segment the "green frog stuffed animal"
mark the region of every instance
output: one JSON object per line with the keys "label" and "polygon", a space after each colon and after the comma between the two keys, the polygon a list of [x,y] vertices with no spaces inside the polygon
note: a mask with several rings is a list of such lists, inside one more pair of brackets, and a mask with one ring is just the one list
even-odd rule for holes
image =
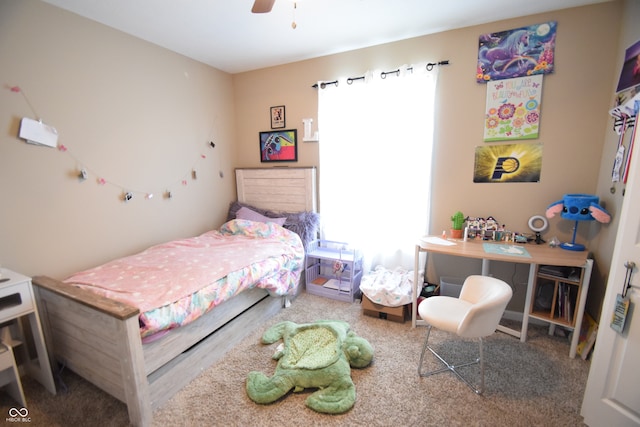
{"label": "green frog stuffed animal", "polygon": [[356,397],[355,386],[351,378],[351,367],[363,368],[369,365],[373,358],[373,349],[369,342],[350,330],[349,324],[343,321],[323,320],[307,324],[298,324],[288,321],[281,322],[271,327],[263,334],[262,344],[271,344],[283,339],[272,359],[279,360],[274,374],[270,379],[261,372],[254,371],[249,373],[246,384],[247,395],[256,403],[265,404],[271,403],[286,395],[292,388],[296,393],[308,389],[319,389],[306,398],[306,405],[317,412],[335,414],[346,412],[354,405]]}

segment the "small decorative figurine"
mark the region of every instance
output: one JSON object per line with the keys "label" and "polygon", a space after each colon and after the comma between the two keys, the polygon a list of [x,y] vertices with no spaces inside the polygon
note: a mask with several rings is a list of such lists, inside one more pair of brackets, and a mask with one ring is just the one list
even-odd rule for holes
{"label": "small decorative figurine", "polygon": [[463,229],[463,225],[466,220],[462,212],[458,211],[450,218],[452,222],[451,235],[452,238],[456,238],[458,239],[463,237],[462,235]]}

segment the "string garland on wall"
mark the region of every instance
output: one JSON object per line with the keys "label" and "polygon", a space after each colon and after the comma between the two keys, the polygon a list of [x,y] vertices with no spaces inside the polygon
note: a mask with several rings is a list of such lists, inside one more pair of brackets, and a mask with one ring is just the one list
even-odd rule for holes
{"label": "string garland on wall", "polygon": [[[117,188],[121,190],[121,197],[124,202],[128,202],[132,200],[136,194],[141,195],[148,200],[153,199],[155,195],[162,191],[148,191],[136,189],[118,183],[104,177],[104,175],[99,174],[88,168],[83,166],[76,171],[79,182],[83,182],[89,179],[90,175],[93,175],[97,184],[101,186],[109,185]],[[164,199],[171,199],[173,196],[171,189],[177,186],[187,186],[190,180],[197,180],[197,173],[196,162],[192,166],[189,172],[185,173],[181,178],[167,185],[160,187],[165,189],[162,193]],[[60,152],[64,152],[73,158],[77,164],[86,164],[80,160],[70,152],[68,148],[63,144],[59,144],[57,148]],[[206,154],[201,154],[198,161],[206,159]],[[211,149],[215,147],[214,143],[210,142]]]}
{"label": "string garland on wall", "polygon": [[[59,152],[69,155],[77,164],[82,166],[76,168],[75,175],[81,183],[87,181],[92,175],[95,179],[95,182],[100,186],[111,186],[120,189],[121,193],[121,200],[124,202],[129,202],[134,199],[134,195],[142,195],[145,200],[150,200],[154,198],[156,194],[162,193],[162,198],[168,200],[173,198],[173,194],[172,189],[178,186],[183,187],[187,186],[190,180],[194,181],[198,178],[197,169],[197,164],[208,158],[203,152],[199,155],[198,159],[194,161],[189,171],[185,173],[178,179],[161,187],[161,191],[148,191],[134,188],[114,181],[101,174],[97,173],[93,168],[89,168],[84,162],[72,153],[66,145],[58,143],[56,147]],[[15,93],[20,93],[36,118],[42,123],[40,117],[36,112],[26,95],[23,89],[16,85],[13,86],[5,85],[6,88]],[[213,141],[208,141],[206,145],[211,149],[214,149],[216,145]],[[219,177],[223,177],[222,171]]]}

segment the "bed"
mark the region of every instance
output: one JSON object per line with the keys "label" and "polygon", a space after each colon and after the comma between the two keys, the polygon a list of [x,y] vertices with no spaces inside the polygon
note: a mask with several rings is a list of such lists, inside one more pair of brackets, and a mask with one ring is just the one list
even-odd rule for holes
{"label": "bed", "polygon": [[[52,367],[61,364],[126,404],[132,425],[146,426],[151,424],[153,412],[205,369],[217,360],[256,327],[282,309],[295,289],[278,293],[270,288],[250,287],[211,309],[201,316],[178,327],[168,327],[150,330],[144,328],[151,322],[143,321],[141,309],[134,305],[112,297],[109,292],[97,293],[91,289],[44,276],[35,276],[32,281]],[[251,222],[240,218],[237,211],[249,206],[254,214],[276,217],[283,212],[296,213],[287,217],[283,226],[301,235],[313,232],[299,223],[315,218],[316,202],[315,168],[271,168],[267,169],[236,169],[237,199],[229,208],[229,220],[222,228],[231,228],[232,232]],[[281,228],[269,222],[259,228],[273,231]],[[285,262],[279,268],[286,270]]]}

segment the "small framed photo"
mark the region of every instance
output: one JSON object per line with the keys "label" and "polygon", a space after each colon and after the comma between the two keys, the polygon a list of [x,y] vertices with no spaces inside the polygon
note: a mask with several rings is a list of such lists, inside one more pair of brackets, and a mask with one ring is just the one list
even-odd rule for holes
{"label": "small framed photo", "polygon": [[285,106],[275,106],[270,108],[271,124],[271,129],[276,129],[285,128],[286,124],[285,119]]}
{"label": "small framed photo", "polygon": [[259,132],[260,148],[260,158],[261,162],[278,162],[297,161],[297,129],[290,130]]}

